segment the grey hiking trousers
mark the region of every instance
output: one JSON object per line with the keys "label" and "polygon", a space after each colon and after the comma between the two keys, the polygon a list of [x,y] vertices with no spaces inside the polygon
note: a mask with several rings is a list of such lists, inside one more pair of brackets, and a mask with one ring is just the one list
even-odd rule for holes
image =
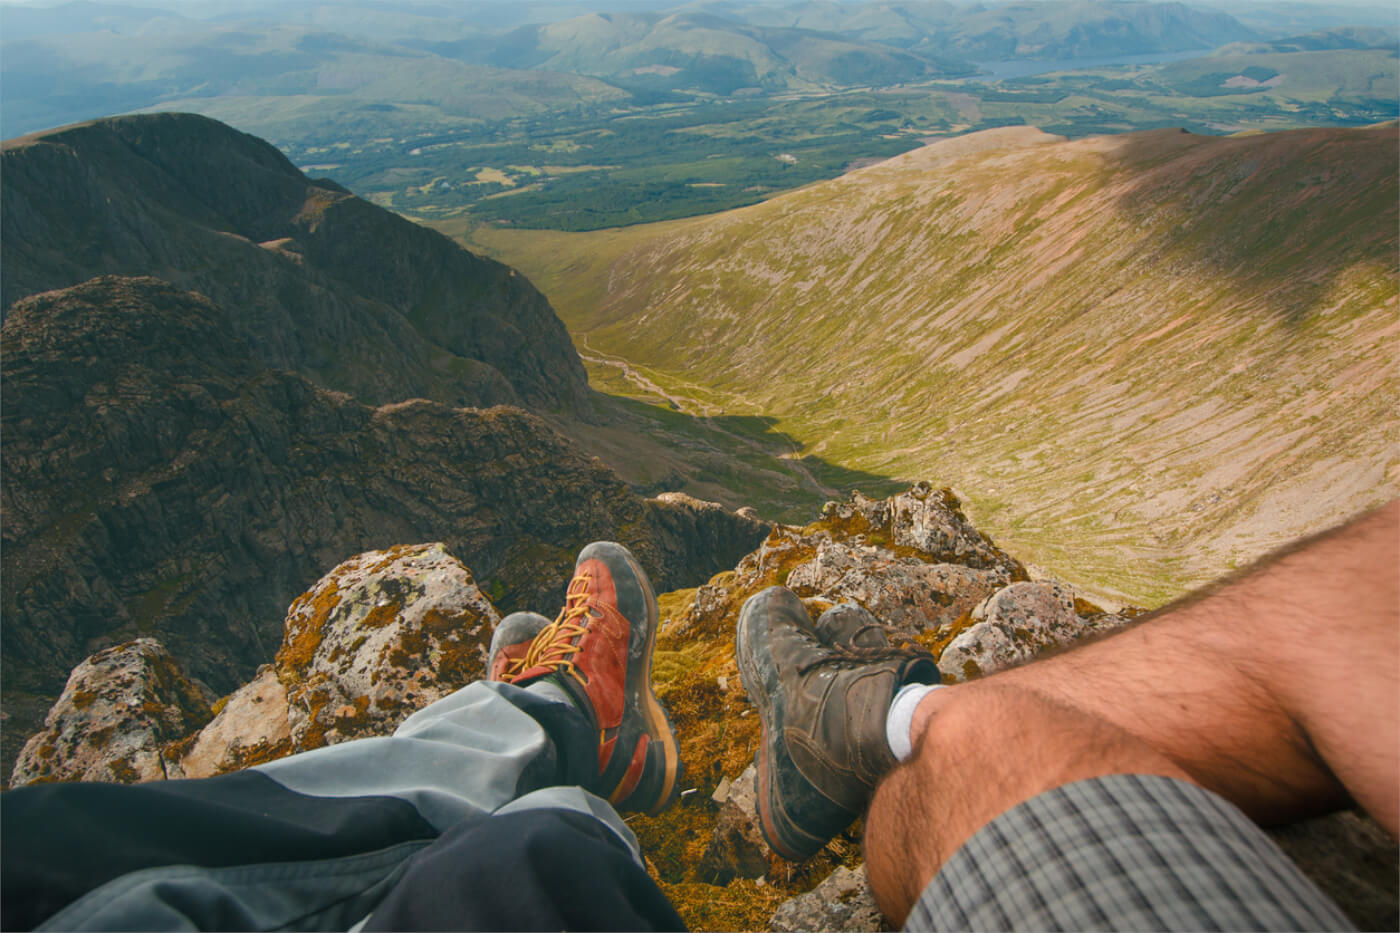
{"label": "grey hiking trousers", "polygon": [[[17,789],[3,795],[3,898],[6,929],[348,929],[366,924],[383,901],[415,870],[426,881],[408,904],[413,921],[457,929],[476,921],[462,912],[462,888],[478,879],[499,901],[501,888],[519,887],[526,896],[506,906],[526,917],[549,895],[569,890],[553,880],[578,861],[580,883],[606,888],[618,881],[665,906],[658,921],[645,911],[629,922],[675,927],[680,922],[645,872],[635,836],[609,804],[584,788],[596,775],[596,734],[556,686],[541,682],[525,688],[478,681],[414,714],[389,737],[349,741],[215,778],[131,785],[51,784]],[[587,852],[546,868],[500,864],[518,856],[509,849],[527,836],[541,852],[518,858],[548,866],[563,837],[580,837]],[[568,913],[542,915],[541,925],[570,922]],[[426,858],[446,848],[446,853],[423,869]],[[528,817],[548,812],[547,827]],[[572,899],[606,905],[603,896]]]}

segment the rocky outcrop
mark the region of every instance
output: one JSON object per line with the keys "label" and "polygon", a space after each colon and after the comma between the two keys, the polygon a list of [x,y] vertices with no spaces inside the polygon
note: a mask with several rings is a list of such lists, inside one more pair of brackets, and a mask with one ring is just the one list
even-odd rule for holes
{"label": "rocky outcrop", "polygon": [[1026,570],[970,524],[953,492],[920,482],[906,492],[883,500],[872,500],[855,491],[845,502],[827,502],[818,521],[806,527],[778,526],[757,549],[740,560],[732,573],[721,573],[699,589],[684,613],[672,623],[674,636],[712,632],[734,622],[743,599],[767,585],[782,584],[820,605],[848,601],[862,605],[889,627],[908,635],[946,636],[983,599],[1011,582],[1026,579]]}
{"label": "rocky outcrop", "polygon": [[165,778],[163,746],[188,735],[208,721],[211,715],[208,699],[187,677],[164,647],[154,639],[144,638],[104,650],[83,661],[71,673],[63,693],[46,717],[43,730],[31,737],[19,755],[11,779],[12,785],[61,780],[105,781],[127,783]]}
{"label": "rocky outcrop", "polygon": [[[144,635],[156,636],[197,676],[221,692],[232,691],[270,658],[282,636],[281,619],[289,602],[346,555],[411,541],[441,541],[469,566],[500,609],[533,608],[552,613],[561,601],[575,553],[592,539],[617,539],[634,549],[662,588],[698,581],[732,563],[761,539],[769,526],[705,503],[644,500],[599,460],[586,457],[538,418],[515,408],[455,409],[423,399],[373,408],[289,372],[268,369],[251,355],[214,302],[154,279],[105,277],[16,303],[0,331],[3,529],[0,575],[4,689],[55,698],[72,666],[96,650]],[[16,713],[5,721],[5,748],[12,749],[39,724]]]}
{"label": "rocky outcrop", "polygon": [[860,933],[888,929],[870,890],[864,866],[854,869],[843,866],[838,868],[813,890],[784,902],[776,911],[769,923],[769,929],[775,933],[797,933],[814,930],[835,931],[842,933]]}
{"label": "rocky outcrop", "polygon": [[791,569],[785,584],[801,596],[818,597],[830,602],[856,602],[870,611],[888,627],[910,634],[947,628],[972,609],[979,600],[1007,582],[1007,576],[1000,570],[981,570],[948,563],[931,564],[917,558],[896,556],[884,548],[836,542],[821,542],[814,558]]}
{"label": "rocky outcrop", "polygon": [[828,503],[823,510],[823,518],[849,533],[866,534],[876,543],[914,550],[921,559],[1001,572],[1011,579],[1025,579],[1026,573],[1021,564],[994,544],[986,535],[976,529],[961,510],[961,504],[950,489],[937,489],[927,482],[920,482],[907,491],[882,500],[872,500],[855,491],[845,503]]}
{"label": "rocky outcrop", "polygon": [[734,878],[762,878],[768,873],[770,860],[776,857],[762,836],[758,821],[755,781],[756,769],[752,763],[733,781],[725,779],[710,798],[719,805],[713,833],[699,869],[700,876],[712,884],[724,885]]}
{"label": "rocky outcrop", "polygon": [[276,659],[277,678],[286,686],[292,751],[302,751],[354,738],[391,733],[410,713],[484,676],[491,634],[501,617],[477,587],[470,572],[438,543],[364,553],[341,564],[293,603],[284,625],[284,638]]}
{"label": "rocky outcrop", "polygon": [[292,750],[290,720],[286,690],[270,664],[261,666],[253,680],[216,704],[217,713],[212,721],[200,731],[166,747],[164,754],[167,777],[172,779],[208,777],[286,756]]}
{"label": "rocky outcrop", "polygon": [[0,284],[0,314],[22,297],[78,284],[100,274],[153,275],[212,299],[232,333],[261,365],[298,372],[320,385],[352,393],[371,405],[422,397],[454,405],[521,404],[588,411],[586,374],[562,324],[544,297],[524,277],[500,263],[469,253],[442,236],[352,195],[332,182],[309,179],[268,143],[196,114],[159,113],[100,120],[5,142],[0,173],[0,236],[6,245],[4,282]]}
{"label": "rocky outcrop", "polygon": [[939,665],[946,681],[960,681],[1019,664],[1046,650],[1109,631],[1139,614],[1141,610],[1131,608],[1117,613],[1108,613],[1076,597],[1070,587],[1057,581],[1017,582],[999,590],[978,605],[971,613],[972,623],[951,641],[939,656]]}

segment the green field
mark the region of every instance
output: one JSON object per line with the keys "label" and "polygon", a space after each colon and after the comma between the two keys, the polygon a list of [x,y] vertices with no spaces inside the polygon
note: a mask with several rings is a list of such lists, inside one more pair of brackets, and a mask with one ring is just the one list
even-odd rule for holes
{"label": "green field", "polygon": [[[1360,126],[1397,118],[1397,57],[1384,49],[1214,56],[1162,65],[1100,69],[991,82],[963,79],[886,88],[626,106],[603,103],[401,136],[354,137],[339,123],[337,142],[328,145],[303,126],[293,136],[271,127],[270,138],[293,158],[385,206],[425,220],[467,214],[475,221],[522,227],[583,231],[711,213],[755,203],[782,191],[840,175],[850,167],[915,149],[929,139],[1007,125],[1029,124],[1069,138],[1171,126],[1206,135],[1317,126]],[[206,108],[214,117],[235,116],[218,106]]]}

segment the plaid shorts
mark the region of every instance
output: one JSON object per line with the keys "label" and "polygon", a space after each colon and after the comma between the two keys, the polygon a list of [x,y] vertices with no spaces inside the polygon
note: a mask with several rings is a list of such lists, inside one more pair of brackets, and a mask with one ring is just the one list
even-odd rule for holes
{"label": "plaid shorts", "polygon": [[1201,930],[1353,930],[1351,923],[1252,821],[1221,797],[1188,782],[1157,776],[1115,775],[1073,783],[1041,794],[1000,815],[966,842],[928,884],[906,921],[908,930]]}

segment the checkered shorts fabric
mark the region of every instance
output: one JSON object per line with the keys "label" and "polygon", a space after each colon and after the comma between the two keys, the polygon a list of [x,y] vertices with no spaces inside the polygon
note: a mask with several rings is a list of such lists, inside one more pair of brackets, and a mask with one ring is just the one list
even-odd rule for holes
{"label": "checkered shorts fabric", "polygon": [[1253,822],[1223,798],[1187,782],[1158,776],[1115,775],[1073,783],[1041,794],[1000,815],[963,845],[926,887],[906,922],[907,930],[1353,930],[1349,921]]}

